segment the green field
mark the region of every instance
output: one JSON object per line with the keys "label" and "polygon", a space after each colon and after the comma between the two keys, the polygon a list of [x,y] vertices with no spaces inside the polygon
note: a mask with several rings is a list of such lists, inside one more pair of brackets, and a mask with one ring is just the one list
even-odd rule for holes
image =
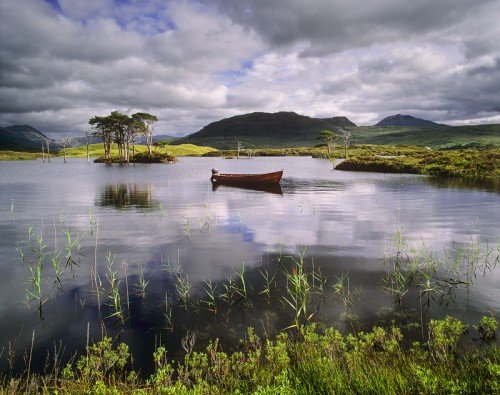
{"label": "green field", "polygon": [[389,127],[378,127],[374,126],[366,127],[351,127],[347,128],[352,132],[352,142],[355,144],[377,144],[381,145],[390,144],[398,144],[426,146],[437,149],[458,149],[463,148],[496,147],[500,147],[500,124],[494,124],[490,125],[454,126],[443,126],[431,128]]}
{"label": "green field", "polygon": [[6,150],[4,151],[0,151],[0,161],[19,160],[34,160],[42,157],[41,153],[25,152],[24,152]]}
{"label": "green field", "polygon": [[[153,152],[168,153],[174,156],[201,156],[210,152],[216,151],[214,148],[189,144],[184,144],[175,146],[168,145],[161,147],[153,147]],[[79,146],[65,149],[58,152],[58,156],[63,156],[65,151],[68,157],[86,157],[87,153],[86,146]],[[89,151],[90,157],[99,157],[104,156],[104,149],[102,144],[98,143],[99,144],[90,144]],[[140,153],[147,152],[147,147],[144,145],[135,145],[135,153]],[[111,156],[118,156],[117,144],[113,144],[111,152]]]}

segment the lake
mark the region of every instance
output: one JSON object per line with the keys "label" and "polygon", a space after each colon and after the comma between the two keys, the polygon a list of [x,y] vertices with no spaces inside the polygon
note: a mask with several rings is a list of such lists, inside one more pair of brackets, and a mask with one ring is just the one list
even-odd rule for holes
{"label": "lake", "polygon": [[[226,348],[236,345],[248,326],[267,337],[307,320],[335,326],[344,331],[370,328],[374,325],[417,322],[424,326],[429,319],[451,314],[469,323],[476,323],[482,315],[500,312],[500,271],[498,266],[500,215],[498,190],[486,184],[437,180],[419,176],[334,171],[329,160],[298,157],[232,159],[215,158],[181,158],[179,163],[168,165],[151,164],[109,165],[88,163],[85,159],[71,159],[65,164],[58,158],[52,161],[0,162],[0,350],[15,349],[16,367],[21,367],[23,352],[33,344],[33,368],[41,370],[47,351],[62,345],[66,361],[76,351],[84,351],[87,341],[100,340],[104,333],[130,345],[136,367],[146,373],[152,365],[151,354],[156,345],[164,343],[173,359],[182,353],[181,340],[188,332],[196,333],[198,347],[203,347],[209,339],[219,337]],[[213,188],[209,178],[214,167],[223,172],[257,173],[285,169],[280,189],[258,190],[222,186]],[[4,351],[0,369],[8,369]],[[409,329],[416,339],[423,329]],[[297,290],[292,289],[295,280],[303,281]]]}

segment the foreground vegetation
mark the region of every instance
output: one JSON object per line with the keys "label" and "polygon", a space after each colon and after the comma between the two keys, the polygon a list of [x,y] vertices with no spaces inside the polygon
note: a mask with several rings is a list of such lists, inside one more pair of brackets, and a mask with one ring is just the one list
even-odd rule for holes
{"label": "foreground vegetation", "polygon": [[[46,373],[42,375],[26,372],[18,376],[3,375],[1,393],[91,393],[222,394],[248,393],[261,394],[322,394],[345,393],[368,394],[436,394],[443,393],[478,394],[494,394],[500,392],[500,348],[494,343],[498,322],[492,317],[484,316],[478,325],[470,327],[449,316],[441,320],[429,321],[426,344],[415,342],[406,348],[402,329],[397,327],[386,328],[374,327],[371,332],[343,335],[334,328],[319,329],[315,324],[301,327],[293,335],[282,332],[273,340],[259,338],[250,328],[237,351],[225,352],[217,339],[212,340],[204,350],[196,351],[196,334],[189,332],[182,341],[184,356],[178,361],[170,360],[164,346],[158,346],[151,357],[154,361],[154,371],[148,377],[134,369],[127,345],[123,343],[114,345],[109,337],[88,347],[85,354],[74,358],[63,368],[54,355],[55,362],[47,362]],[[465,341],[463,334],[468,330],[474,331],[475,345]]]}

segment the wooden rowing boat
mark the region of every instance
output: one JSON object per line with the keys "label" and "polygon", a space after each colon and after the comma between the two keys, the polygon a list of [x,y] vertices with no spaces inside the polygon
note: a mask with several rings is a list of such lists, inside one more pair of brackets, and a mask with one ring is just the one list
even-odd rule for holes
{"label": "wooden rowing boat", "polygon": [[212,169],[212,174],[211,181],[221,183],[233,185],[258,185],[279,184],[284,170],[270,173],[256,174],[241,174],[219,173],[216,169]]}

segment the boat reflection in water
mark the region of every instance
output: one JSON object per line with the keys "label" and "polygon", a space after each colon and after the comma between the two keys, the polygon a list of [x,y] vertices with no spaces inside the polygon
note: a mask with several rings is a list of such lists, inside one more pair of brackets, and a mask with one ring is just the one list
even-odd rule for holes
{"label": "boat reflection in water", "polygon": [[217,191],[222,185],[222,189],[227,188],[251,190],[257,191],[266,192],[283,196],[282,190],[280,184],[260,184],[262,185],[256,184],[243,185],[233,184],[229,184],[221,182],[212,182],[212,190]]}

